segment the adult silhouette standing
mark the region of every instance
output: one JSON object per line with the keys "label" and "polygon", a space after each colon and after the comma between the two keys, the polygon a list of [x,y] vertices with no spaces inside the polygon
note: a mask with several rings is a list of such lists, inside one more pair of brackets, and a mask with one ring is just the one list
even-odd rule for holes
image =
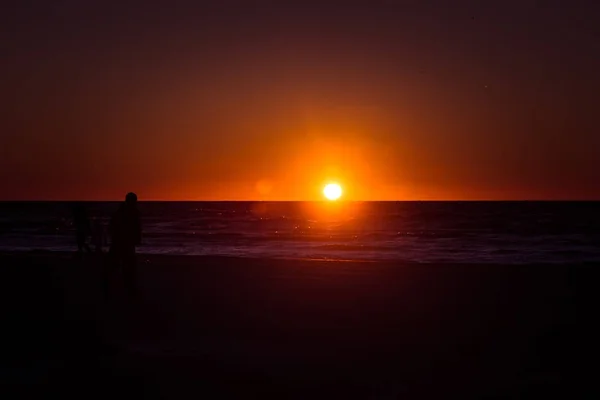
{"label": "adult silhouette standing", "polygon": [[125,198],[125,202],[121,204],[119,208],[110,221],[109,233],[111,238],[111,242],[109,250],[109,260],[107,268],[107,274],[105,282],[107,292],[111,276],[116,269],[122,267],[124,282],[128,291],[132,296],[136,291],[136,248],[141,242],[141,229],[140,216],[137,205],[137,195],[134,193],[128,193]]}

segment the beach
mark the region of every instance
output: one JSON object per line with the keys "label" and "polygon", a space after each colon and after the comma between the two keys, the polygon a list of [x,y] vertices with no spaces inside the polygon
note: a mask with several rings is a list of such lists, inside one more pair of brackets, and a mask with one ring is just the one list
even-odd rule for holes
{"label": "beach", "polygon": [[102,292],[102,259],[76,260],[71,253],[36,252],[0,254],[3,327],[0,374],[3,391],[23,393],[29,391],[90,397],[120,393],[152,398],[177,398],[190,396],[307,398],[312,397],[380,398],[467,397],[505,398],[533,395],[592,393],[591,373],[583,367],[591,357],[588,347],[592,341],[588,321],[594,314],[586,306],[596,297],[592,285],[597,264],[512,265],[433,264],[221,257],[138,255],[139,276],[137,297],[129,299],[119,279],[114,279],[108,299]]}

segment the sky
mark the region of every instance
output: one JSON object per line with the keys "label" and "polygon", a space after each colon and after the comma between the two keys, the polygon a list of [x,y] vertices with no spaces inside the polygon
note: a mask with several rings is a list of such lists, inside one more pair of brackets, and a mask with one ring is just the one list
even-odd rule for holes
{"label": "sky", "polygon": [[0,200],[115,200],[132,190],[145,200],[319,200],[324,183],[340,182],[346,200],[600,199],[600,133],[597,108],[600,83],[600,5],[593,1],[464,1],[458,0],[278,1],[20,0],[4,6],[0,18],[0,85]]}

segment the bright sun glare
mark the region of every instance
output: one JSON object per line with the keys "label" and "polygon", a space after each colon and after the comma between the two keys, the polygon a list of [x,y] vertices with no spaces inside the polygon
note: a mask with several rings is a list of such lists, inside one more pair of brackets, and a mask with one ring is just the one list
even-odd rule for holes
{"label": "bright sun glare", "polygon": [[329,200],[337,200],[342,194],[342,190],[341,186],[335,183],[331,183],[329,184],[328,184],[324,187],[323,192],[324,196]]}

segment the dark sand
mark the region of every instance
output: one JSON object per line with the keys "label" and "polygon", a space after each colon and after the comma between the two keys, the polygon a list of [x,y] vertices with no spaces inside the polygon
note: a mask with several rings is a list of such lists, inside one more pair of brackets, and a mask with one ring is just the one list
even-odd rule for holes
{"label": "dark sand", "polygon": [[51,254],[0,255],[2,331],[0,375],[3,390],[23,395],[29,390],[78,395],[82,398],[133,395],[140,398],[223,397],[433,398],[466,397],[502,398],[552,394],[593,395],[593,366],[596,360],[591,354],[592,335],[589,329],[598,313],[582,304],[593,304],[596,265],[548,266],[432,265],[242,259],[215,257],[140,257],[140,293],[136,300],[128,300],[119,281],[110,300],[102,297],[99,262],[74,260],[71,255]]}

